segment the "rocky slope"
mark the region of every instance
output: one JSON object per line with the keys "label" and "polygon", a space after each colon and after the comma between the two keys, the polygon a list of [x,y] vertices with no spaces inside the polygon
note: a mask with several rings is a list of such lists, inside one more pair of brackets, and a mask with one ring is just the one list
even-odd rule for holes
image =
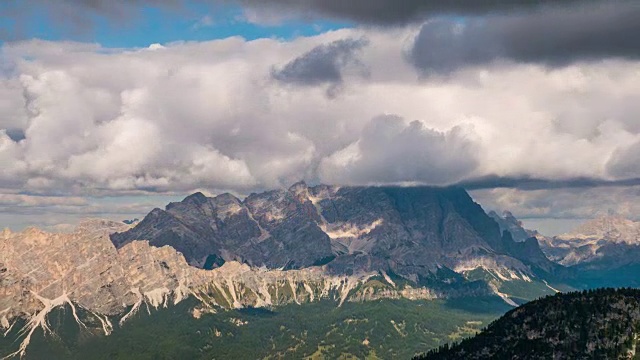
{"label": "rocky slope", "polygon": [[241,201],[228,193],[210,199],[199,193],[167,206],[165,210],[156,209],[135,225],[96,220],[81,224],[74,232],[50,233],[31,228],[17,234],[6,230],[0,234],[0,327],[5,335],[21,325],[14,355],[24,355],[35,331],[52,332],[47,319],[54,309],[69,308],[77,325],[85,328],[95,327],[108,335],[116,324],[127,322],[138,310],[169,307],[189,298],[199,304],[191,309],[193,317],[229,308],[268,307],[328,300],[341,304],[382,299],[430,299],[478,296],[498,296],[511,306],[555,291],[541,276],[554,273],[558,268],[544,256],[534,238],[518,243],[493,220],[460,188],[401,188],[308,186],[301,182],[286,190],[254,194]]}
{"label": "rocky slope", "polygon": [[535,242],[518,243],[507,233],[501,233],[499,226],[461,188],[397,187],[336,187],[323,185],[311,187],[299,182],[289,189],[253,194],[242,200],[226,193],[209,199],[200,193],[193,194],[181,202],[169,204],[165,210],[155,209],[131,230],[110,236],[117,248],[139,239],[147,239],[152,246],[171,246],[183,254],[190,264],[206,268],[213,268],[227,261],[237,261],[260,267],[293,269],[325,264],[333,274],[350,274],[365,271],[382,271],[395,274],[415,282],[437,282],[448,271],[480,263],[497,265],[494,270],[532,275],[532,268],[554,271],[554,265],[543,256]]}
{"label": "rocky slope", "polygon": [[578,265],[586,265],[590,268],[606,268],[614,263],[621,266],[629,263],[640,262],[640,223],[629,220],[619,216],[606,216],[586,222],[570,233],[560,235],[553,238],[547,238],[542,240],[545,248],[556,257],[559,263],[569,266]]}
{"label": "rocky slope", "polygon": [[638,357],[637,350],[639,344],[640,324],[640,290],[622,289],[602,289],[578,293],[559,294],[529,303],[509,312],[494,322],[478,335],[453,346],[444,346],[415,359],[419,360],[454,359],[634,359]]}
{"label": "rocky slope", "polygon": [[494,211],[491,211],[486,214],[496,221],[502,231],[506,231],[510,232],[514,240],[518,242],[521,242],[533,237],[537,237],[541,236],[537,231],[524,228],[522,222],[515,217],[510,211],[504,211],[501,216]]}
{"label": "rocky slope", "polygon": [[215,270],[205,270],[188,265],[182,254],[169,246],[159,247],[149,246],[148,241],[132,241],[116,250],[108,237],[110,232],[127,230],[127,225],[111,222],[94,220],[80,225],[74,233],[47,233],[34,228],[16,233],[5,230],[0,235],[0,328],[5,336],[18,324],[22,327],[15,351],[7,356],[20,356],[25,354],[35,331],[40,330],[46,334],[54,331],[48,323],[48,316],[54,309],[68,307],[79,326],[87,328],[94,324],[107,336],[112,330],[115,323],[124,323],[139,310],[171,306],[187,298],[196,299],[199,305],[193,309],[193,316],[222,309],[250,307],[270,307],[293,303],[315,302],[324,299],[336,301],[338,306],[346,301],[366,301],[380,299],[431,299],[455,296],[491,295],[491,289],[480,283],[471,283],[447,292],[393,281],[387,273],[363,272],[351,275],[331,275],[325,267],[314,267],[298,270],[286,270],[258,268],[232,261],[227,262]]}

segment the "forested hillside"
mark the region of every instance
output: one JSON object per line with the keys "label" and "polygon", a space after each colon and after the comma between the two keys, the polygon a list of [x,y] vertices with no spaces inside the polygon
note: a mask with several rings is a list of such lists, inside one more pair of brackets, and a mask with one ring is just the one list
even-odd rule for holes
{"label": "forested hillside", "polygon": [[415,360],[468,359],[639,359],[636,350],[640,328],[640,290],[630,289],[599,289],[563,294],[559,294],[531,302],[509,312],[489,325],[485,330],[473,337],[452,346],[446,345],[415,358]]}

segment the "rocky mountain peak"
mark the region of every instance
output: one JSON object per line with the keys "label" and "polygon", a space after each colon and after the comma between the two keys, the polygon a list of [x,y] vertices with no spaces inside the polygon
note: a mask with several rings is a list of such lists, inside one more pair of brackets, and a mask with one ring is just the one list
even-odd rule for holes
{"label": "rocky mountain peak", "polygon": [[295,183],[289,187],[288,191],[292,192],[292,193],[296,194],[302,191],[308,191],[309,187],[308,186],[304,180],[302,180]]}
{"label": "rocky mountain peak", "polygon": [[640,223],[630,220],[618,215],[607,215],[589,221],[579,226],[570,233],[558,236],[557,238],[569,240],[573,239],[590,240],[605,240],[610,242],[634,244],[640,244]]}
{"label": "rocky mountain peak", "polygon": [[[70,307],[75,320],[81,328],[87,328],[89,323],[96,324],[107,335],[114,330],[114,323],[124,323],[137,311],[169,306],[180,302],[190,296],[194,297],[207,312],[222,308],[260,307],[332,299],[342,303],[352,296],[359,301],[379,297],[402,297],[428,299],[438,297],[437,293],[428,289],[396,289],[391,284],[385,285],[382,293],[376,294],[376,289],[370,288],[366,292],[354,290],[377,273],[360,273],[349,276],[331,276],[321,267],[287,271],[261,269],[231,261],[213,270],[204,270],[188,265],[183,255],[170,246],[156,247],[145,241],[132,241],[116,250],[107,234],[114,229],[114,222],[91,220],[72,233],[51,233],[33,228],[20,232],[4,232],[0,240],[0,333],[7,334],[22,318],[24,326],[19,331],[20,338],[15,351],[7,356],[24,356],[36,330],[52,332],[47,315],[58,307]],[[79,318],[80,309],[89,318]]]}
{"label": "rocky mountain peak", "polygon": [[499,226],[502,231],[509,231],[515,241],[520,242],[527,240],[528,238],[541,236],[538,232],[534,230],[525,229],[522,222],[518,219],[510,212],[510,211],[506,210],[500,215],[494,211],[488,212],[488,216],[495,220]]}
{"label": "rocky mountain peak", "polygon": [[550,258],[563,265],[570,266],[579,266],[593,270],[610,270],[631,264],[637,263],[640,256],[640,223],[635,222],[618,215],[607,215],[586,222],[569,233],[564,234],[551,238],[542,238],[543,248]]}
{"label": "rocky mountain peak", "polygon": [[533,263],[539,264],[543,261],[535,250],[521,250],[510,237],[503,237],[499,226],[462,188],[410,187],[335,187],[324,185],[309,187],[305,182],[298,182],[286,190],[277,190],[251,195],[242,201],[227,193],[210,199],[201,194],[191,195],[181,202],[169,204],[165,210],[155,209],[131,230],[112,234],[111,239],[118,248],[136,239],[148,239],[152,246],[172,246],[184,255],[189,263],[200,267],[219,266],[227,261],[240,261],[255,266],[290,269],[328,264],[329,271],[338,274],[349,274],[364,271],[390,271],[411,279],[430,278],[442,267],[452,268],[476,256],[512,255],[519,261],[529,262],[528,255],[535,254]]}
{"label": "rocky mountain peak", "polygon": [[192,204],[197,206],[206,203],[208,199],[202,192],[197,192],[195,193],[190,195],[183,199],[181,203],[186,204]]}

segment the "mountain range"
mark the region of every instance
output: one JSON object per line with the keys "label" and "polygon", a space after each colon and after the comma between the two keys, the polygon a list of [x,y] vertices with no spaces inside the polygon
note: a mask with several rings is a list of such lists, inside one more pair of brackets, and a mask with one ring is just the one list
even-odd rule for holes
{"label": "mountain range", "polygon": [[533,230],[525,229],[519,221],[507,211],[501,216],[491,211],[489,215],[496,219],[501,228],[515,234],[516,241],[521,241],[528,236],[535,237],[547,258],[565,267],[563,277],[566,282],[577,288],[640,286],[640,229],[640,223],[625,218],[619,215],[608,215],[587,221],[570,232],[552,237],[545,236]]}
{"label": "mountain range", "polygon": [[[597,244],[606,251],[611,246],[632,246],[629,223],[612,231],[600,231],[610,223],[585,227],[580,234],[566,239],[547,238],[526,229],[510,214],[487,213],[460,187],[366,187],[308,186],[301,181],[290,188],[250,195],[242,200],[228,193],[209,198],[199,192],[149,213],[142,221],[122,223],[100,220],[85,221],[70,233],[49,233],[33,228],[18,232],[5,231],[0,234],[0,329],[11,345],[1,356],[28,356],[31,348],[41,348],[47,336],[59,330],[49,322],[62,309],[71,314],[65,324],[101,337],[125,330],[129,322],[173,308],[189,313],[192,321],[237,308],[289,309],[293,306],[332,306],[339,309],[349,304],[378,303],[409,310],[406,301],[455,303],[484,298],[510,307],[560,291],[591,286],[595,280],[588,277],[597,272],[596,281],[611,281],[610,268],[585,268],[606,262],[586,257],[574,264],[552,262],[550,255],[566,249],[557,242],[569,243],[566,257],[581,246]],[[445,329],[413,332],[398,331],[399,336],[432,334],[432,347],[446,342],[444,334],[470,328],[462,323],[451,324]],[[83,345],[60,345],[65,358],[78,355]],[[391,343],[385,340],[376,351],[392,351],[389,355],[412,354],[390,349]],[[298,343],[295,354],[320,351],[306,342],[304,347]],[[444,305],[438,310],[455,317],[459,310]],[[371,347],[360,343],[356,352],[370,355]],[[273,346],[285,346],[290,340],[283,339]],[[617,282],[636,282],[632,277]],[[627,266],[637,266],[631,259]],[[325,324],[330,329],[337,324]]]}
{"label": "mountain range", "polygon": [[110,235],[117,248],[139,239],[145,239],[153,246],[170,246],[182,253],[191,265],[210,269],[229,261],[238,261],[254,267],[264,266],[273,269],[297,269],[325,264],[328,271],[335,274],[350,274],[366,271],[382,271],[395,274],[414,282],[440,281],[439,274],[477,267],[478,263],[495,264],[497,268],[530,275],[533,268],[551,272],[556,266],[546,258],[535,243],[515,243],[508,232],[501,232],[499,227],[462,188],[394,187],[335,187],[323,185],[312,187],[298,182],[289,189],[250,195],[242,201],[229,193],[209,198],[200,193],[193,194],[181,202],[169,204],[165,210],[155,209],[131,230]]}

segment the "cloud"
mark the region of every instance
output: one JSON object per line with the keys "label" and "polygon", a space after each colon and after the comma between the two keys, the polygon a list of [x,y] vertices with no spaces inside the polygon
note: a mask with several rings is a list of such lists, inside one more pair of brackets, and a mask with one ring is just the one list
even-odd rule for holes
{"label": "cloud", "polygon": [[243,18],[247,21],[264,25],[278,24],[288,20],[331,19],[366,25],[385,26],[399,26],[418,23],[428,19],[443,16],[477,16],[482,17],[489,14],[511,14],[547,8],[560,8],[571,9],[575,5],[613,3],[611,7],[626,1],[586,0],[457,0],[405,0],[400,2],[392,0],[189,0],[64,0],[57,1],[40,0],[5,0],[0,15],[0,25],[0,38],[14,40],[27,38],[29,25],[35,18],[42,19],[42,13],[55,25],[56,29],[76,39],[86,39],[85,34],[103,18],[120,26],[128,22],[135,23],[145,7],[159,8],[169,12],[174,16],[182,14],[192,17],[203,11],[213,11],[225,8],[235,9],[239,5],[244,13]]}
{"label": "cloud", "polygon": [[[68,42],[25,41],[3,45],[2,56],[15,65],[0,80],[0,164],[0,193],[20,191],[38,195],[107,196],[144,192],[181,194],[197,189],[243,193],[287,186],[299,180],[352,184],[379,183],[469,184],[478,188],[483,180],[516,180],[521,184],[534,181],[566,185],[579,180],[596,184],[625,181],[635,173],[618,171],[612,164],[633,161],[622,155],[640,141],[640,129],[635,114],[639,113],[640,63],[629,59],[581,63],[551,69],[537,64],[495,63],[460,69],[443,78],[419,78],[403,55],[415,37],[416,29],[345,29],[291,40],[263,39],[252,41],[236,38],[205,42],[175,43],[152,49],[104,49],[98,45]],[[319,49],[322,56],[346,39],[366,39],[370,45],[357,48],[357,61],[368,70],[368,77],[352,76],[339,67],[340,85],[341,91],[328,99],[324,86],[300,86],[273,80],[273,67],[280,70]],[[306,82],[306,64],[314,68],[315,61],[304,61],[286,74]]]}
{"label": "cloud", "polygon": [[68,206],[82,206],[87,205],[87,201],[80,197],[71,197],[67,196],[63,197],[41,196],[35,196],[20,194],[0,194],[0,207],[11,206],[42,207],[63,205]]}
{"label": "cloud", "polygon": [[607,164],[608,173],[615,177],[624,178],[636,178],[640,177],[640,141],[628,146],[617,149],[612,155]]}
{"label": "cloud", "polygon": [[471,192],[472,197],[483,205],[484,209],[497,211],[510,210],[517,218],[526,219],[590,219],[615,213],[634,220],[639,220],[640,204],[637,200],[640,195],[640,186],[622,186],[582,188],[547,189],[533,190],[507,189],[506,188],[477,190]]}
{"label": "cloud", "polygon": [[424,23],[408,55],[410,59],[418,68],[427,73],[434,74],[450,72],[466,66],[474,66],[500,60],[506,60],[524,63],[540,63],[549,66],[562,66],[581,61],[595,61],[605,58],[617,58],[640,59],[640,39],[629,35],[640,32],[640,4],[636,2],[622,1],[604,3],[585,2],[579,6],[560,8],[543,8],[537,11],[520,14],[496,15],[463,19],[436,19]]}
{"label": "cloud", "polygon": [[323,44],[315,47],[311,50],[292,60],[285,65],[279,68],[273,68],[271,74],[272,78],[282,83],[304,86],[310,86],[330,84],[328,95],[334,94],[343,81],[344,73],[349,71],[358,76],[366,77],[369,71],[356,56],[356,52],[368,44],[368,40],[364,38],[358,39],[347,38],[334,41],[328,44]]}
{"label": "cloud", "polygon": [[640,177],[624,177],[618,180],[610,180],[584,177],[580,178],[552,179],[542,179],[529,176],[517,177],[484,176],[477,178],[466,179],[454,185],[470,190],[502,188],[510,188],[522,190],[543,190],[573,188],[613,187],[636,186],[640,185]]}
{"label": "cloud", "polygon": [[436,184],[450,184],[468,175],[475,169],[478,161],[475,157],[475,144],[461,127],[455,127],[446,132],[440,132],[426,127],[419,121],[406,122],[397,116],[380,116],[373,119],[364,128],[358,140],[324,160],[320,167],[320,178],[330,183],[349,184],[384,184],[406,182]]}
{"label": "cloud", "polygon": [[198,30],[204,28],[211,27],[215,25],[215,21],[212,16],[207,14],[203,16],[192,25],[192,30]]}
{"label": "cloud", "polygon": [[88,14],[108,17],[112,19],[120,19],[133,16],[135,9],[144,6],[164,7],[170,9],[185,8],[192,4],[225,5],[243,5],[249,7],[253,13],[258,10],[272,14],[276,11],[289,14],[293,17],[328,17],[368,24],[385,25],[394,25],[403,24],[433,16],[445,14],[460,15],[481,15],[494,12],[504,12],[550,5],[563,5],[584,2],[603,2],[599,0],[540,0],[533,2],[529,0],[459,0],[455,1],[439,0],[408,0],[400,2],[389,0],[353,0],[349,1],[333,0],[158,0],[62,0],[54,2],[43,0],[6,0],[5,8],[7,13],[14,17],[37,8],[44,8],[60,22],[65,19],[60,15],[68,15],[72,21],[80,22],[89,20],[81,18]]}
{"label": "cloud", "polygon": [[260,9],[276,7],[282,11],[288,11],[294,14],[302,14],[308,17],[327,17],[351,21],[358,23],[385,26],[400,25],[423,20],[427,18],[442,15],[456,15],[460,16],[473,15],[483,15],[496,12],[510,12],[554,5],[568,5],[583,2],[602,2],[598,0],[540,0],[536,1],[524,0],[413,0],[398,1],[390,0],[354,0],[348,1],[332,0],[238,0],[241,4]]}

